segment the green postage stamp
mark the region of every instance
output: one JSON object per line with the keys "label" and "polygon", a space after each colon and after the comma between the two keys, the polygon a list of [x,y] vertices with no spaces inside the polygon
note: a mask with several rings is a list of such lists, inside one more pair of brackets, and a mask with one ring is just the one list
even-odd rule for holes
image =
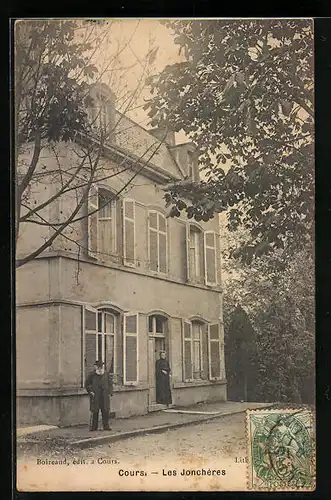
{"label": "green postage stamp", "polygon": [[315,443],[314,420],[312,412],[305,408],[290,409],[246,410],[246,431],[248,450],[248,490],[293,490],[315,490]]}

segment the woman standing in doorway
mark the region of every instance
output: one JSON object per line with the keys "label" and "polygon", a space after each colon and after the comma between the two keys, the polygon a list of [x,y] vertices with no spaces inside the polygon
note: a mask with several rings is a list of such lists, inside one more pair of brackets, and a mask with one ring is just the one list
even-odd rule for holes
{"label": "woman standing in doorway", "polygon": [[160,354],[160,358],[156,362],[156,402],[159,404],[165,404],[168,406],[172,404],[172,398],[170,384],[171,371],[169,363],[166,357],[166,352],[161,350]]}

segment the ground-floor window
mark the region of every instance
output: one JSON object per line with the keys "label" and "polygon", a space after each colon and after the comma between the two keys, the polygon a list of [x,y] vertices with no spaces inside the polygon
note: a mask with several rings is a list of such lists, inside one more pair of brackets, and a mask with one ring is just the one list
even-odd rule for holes
{"label": "ground-floor window", "polygon": [[84,307],[83,365],[83,377],[84,381],[89,371],[93,370],[94,363],[98,359],[104,361],[106,370],[113,374],[115,384],[120,385],[126,384],[131,385],[137,383],[139,370],[138,361],[138,313],[128,313],[120,314],[116,311],[109,309],[96,309],[89,307]]}
{"label": "ground-floor window", "polygon": [[90,308],[85,308],[84,312],[85,320],[84,364],[85,374],[92,370],[94,364],[97,359],[102,360],[105,364],[106,370],[116,374],[117,365],[116,361],[116,337],[118,320],[116,315],[108,311],[102,310],[97,310]]}
{"label": "ground-floor window", "polygon": [[200,321],[191,321],[183,320],[183,347],[182,351],[183,373],[183,381],[189,381],[203,379],[217,380],[223,377],[221,348],[220,335],[220,328],[218,323],[212,324],[207,324]]}

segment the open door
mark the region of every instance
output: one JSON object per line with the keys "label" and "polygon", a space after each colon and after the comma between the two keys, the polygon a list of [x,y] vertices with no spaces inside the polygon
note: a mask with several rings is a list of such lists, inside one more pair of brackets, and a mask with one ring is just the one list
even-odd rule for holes
{"label": "open door", "polygon": [[159,356],[159,352],[165,349],[165,338],[161,337],[149,337],[149,346],[148,350],[149,358],[149,411],[156,411],[166,406],[164,405],[160,405],[156,403],[156,376],[155,365],[157,360]]}

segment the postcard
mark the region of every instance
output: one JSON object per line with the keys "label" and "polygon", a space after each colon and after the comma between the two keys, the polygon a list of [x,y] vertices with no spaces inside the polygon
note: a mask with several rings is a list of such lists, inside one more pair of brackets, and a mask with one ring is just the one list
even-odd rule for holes
{"label": "postcard", "polygon": [[16,467],[18,491],[309,491],[315,490],[315,403],[314,172],[314,45],[313,20],[304,18],[251,19],[48,18],[13,21],[13,48],[14,135],[16,270]]}

